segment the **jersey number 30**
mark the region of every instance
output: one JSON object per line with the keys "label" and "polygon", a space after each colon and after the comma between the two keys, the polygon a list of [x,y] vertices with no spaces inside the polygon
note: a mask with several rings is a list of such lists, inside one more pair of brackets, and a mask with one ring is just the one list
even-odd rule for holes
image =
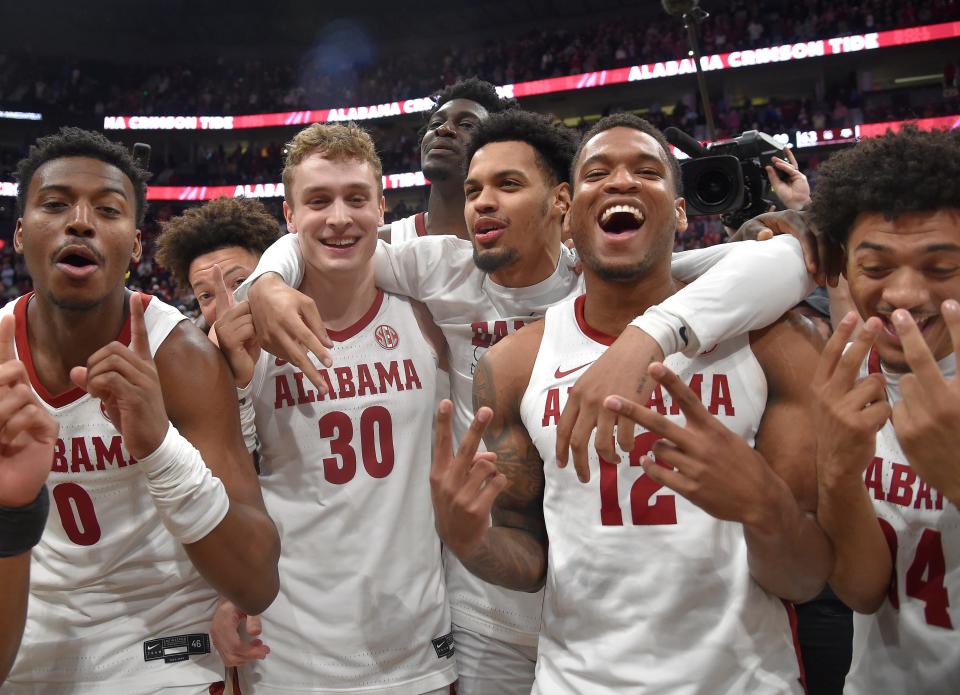
{"label": "jersey number 30", "polygon": [[[381,406],[370,406],[363,411],[360,418],[360,453],[363,467],[372,478],[385,478],[394,468],[394,450],[392,432],[392,421],[389,411]],[[321,437],[330,439],[330,452],[335,455],[323,458],[324,476],[327,481],[334,484],[345,484],[354,478],[357,470],[357,453],[353,444],[354,431],[353,422],[347,414],[341,411],[327,412],[319,419],[318,426]]]}

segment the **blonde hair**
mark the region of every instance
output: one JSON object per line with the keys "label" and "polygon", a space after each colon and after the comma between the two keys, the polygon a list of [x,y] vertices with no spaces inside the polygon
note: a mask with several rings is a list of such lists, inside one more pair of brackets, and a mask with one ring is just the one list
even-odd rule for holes
{"label": "blonde hair", "polygon": [[319,154],[324,158],[334,161],[353,160],[369,164],[376,180],[378,195],[382,195],[382,164],[377,154],[373,140],[367,131],[351,121],[346,124],[325,124],[315,123],[297,133],[285,147],[285,163],[282,175],[286,202],[292,206],[290,198],[294,169],[310,155]]}

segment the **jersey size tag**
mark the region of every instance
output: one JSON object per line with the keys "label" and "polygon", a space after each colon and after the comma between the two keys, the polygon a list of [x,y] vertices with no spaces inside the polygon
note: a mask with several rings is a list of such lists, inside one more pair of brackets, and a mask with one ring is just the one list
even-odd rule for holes
{"label": "jersey size tag", "polygon": [[165,663],[174,663],[188,660],[190,656],[209,654],[211,650],[209,636],[204,633],[171,636],[148,640],[143,643],[144,653],[144,660],[148,662],[154,660],[163,659]]}
{"label": "jersey size tag", "polygon": [[440,637],[433,639],[432,644],[436,652],[438,659],[451,658],[455,652],[455,645],[452,631]]}

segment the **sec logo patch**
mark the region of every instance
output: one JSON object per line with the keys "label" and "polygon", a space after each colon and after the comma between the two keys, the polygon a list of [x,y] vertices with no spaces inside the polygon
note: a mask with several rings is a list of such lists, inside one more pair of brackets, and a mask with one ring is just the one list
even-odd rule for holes
{"label": "sec logo patch", "polygon": [[374,334],[377,341],[380,346],[385,349],[391,350],[396,348],[399,342],[399,337],[395,329],[388,325],[380,325],[375,328]]}

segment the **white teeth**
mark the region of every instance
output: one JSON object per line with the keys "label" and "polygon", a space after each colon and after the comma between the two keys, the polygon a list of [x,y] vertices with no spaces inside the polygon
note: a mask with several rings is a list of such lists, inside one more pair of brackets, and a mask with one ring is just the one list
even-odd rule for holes
{"label": "white teeth", "polygon": [[604,211],[601,216],[600,223],[604,224],[609,220],[611,216],[617,213],[628,213],[632,215],[638,223],[642,224],[644,221],[644,217],[640,210],[634,206],[624,205],[615,205]]}
{"label": "white teeth", "polygon": [[323,240],[326,245],[342,247],[351,246],[355,244],[357,240],[349,238],[341,238],[337,239],[336,238],[332,239]]}

